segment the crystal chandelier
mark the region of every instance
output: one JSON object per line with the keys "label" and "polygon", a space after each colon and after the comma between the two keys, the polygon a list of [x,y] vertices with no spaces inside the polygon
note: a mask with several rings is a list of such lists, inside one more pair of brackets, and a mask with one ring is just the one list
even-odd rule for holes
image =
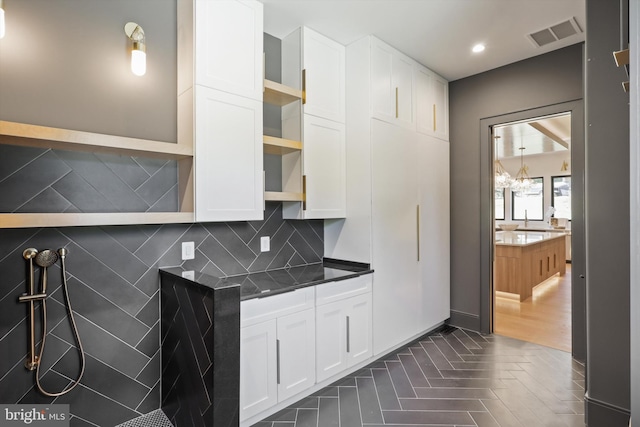
{"label": "crystal chandelier", "polygon": [[521,147],[519,148],[521,151],[521,166],[516,176],[511,185],[511,190],[516,193],[523,194],[530,190],[533,183],[533,180],[529,177],[528,172],[528,167],[524,164],[523,159],[523,154],[525,149],[522,144],[522,139],[521,141]]}
{"label": "crystal chandelier", "polygon": [[496,159],[494,162],[494,167],[495,173],[494,184],[496,189],[503,189],[511,187],[513,179],[509,173],[505,169],[501,163],[498,156],[498,147],[497,149],[498,139],[501,137],[498,135],[494,137],[496,146],[495,151]]}

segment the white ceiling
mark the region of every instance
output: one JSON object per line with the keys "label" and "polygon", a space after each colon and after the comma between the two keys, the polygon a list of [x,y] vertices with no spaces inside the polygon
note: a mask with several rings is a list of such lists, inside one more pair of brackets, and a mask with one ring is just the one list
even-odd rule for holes
{"label": "white ceiling", "polygon": [[[307,26],[345,45],[349,44],[368,34],[373,34],[444,77],[451,81],[472,75],[580,42],[584,41],[584,33],[574,35],[541,48],[535,46],[526,35],[574,18],[585,31],[585,0],[261,0],[264,4],[265,25],[264,31],[276,37],[282,38],[300,26]],[[486,50],[480,54],[472,54],[471,47],[477,43],[486,43]]]}

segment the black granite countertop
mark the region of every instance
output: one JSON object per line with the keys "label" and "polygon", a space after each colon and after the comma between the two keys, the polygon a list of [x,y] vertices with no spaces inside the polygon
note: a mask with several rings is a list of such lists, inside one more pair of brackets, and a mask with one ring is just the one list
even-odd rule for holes
{"label": "black granite countertop", "polygon": [[348,279],[373,272],[369,264],[325,258],[322,263],[311,264],[288,268],[221,278],[204,273],[189,272],[180,267],[171,267],[161,268],[160,271],[190,280],[201,285],[214,289],[241,285],[241,300],[264,297],[279,294],[314,285]]}

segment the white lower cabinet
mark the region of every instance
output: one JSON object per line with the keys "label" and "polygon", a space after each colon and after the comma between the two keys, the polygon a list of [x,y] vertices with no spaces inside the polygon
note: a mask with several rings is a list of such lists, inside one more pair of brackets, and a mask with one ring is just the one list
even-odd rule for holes
{"label": "white lower cabinet", "polygon": [[242,426],[253,423],[252,416],[257,419],[269,415],[272,409],[288,399],[301,398],[315,385],[361,363],[365,363],[373,357],[372,334],[372,274],[323,284],[269,297],[248,300],[241,303],[240,362],[240,418]]}
{"label": "white lower cabinet", "polygon": [[277,319],[277,377],[278,401],[284,400],[314,385],[315,381],[315,327],[314,310],[310,309]]}
{"label": "white lower cabinet", "polygon": [[[312,299],[307,298],[313,295],[313,288],[303,290],[267,298],[246,301],[244,313],[241,306],[242,325],[240,335],[240,419],[245,420],[270,408],[278,403],[307,389],[315,384],[315,312]],[[308,307],[300,311],[303,301],[309,301]]]}
{"label": "white lower cabinet", "polygon": [[318,382],[329,378],[362,361],[366,360],[372,356],[371,323],[371,294],[368,293],[317,307],[316,312],[317,366],[316,375]]}

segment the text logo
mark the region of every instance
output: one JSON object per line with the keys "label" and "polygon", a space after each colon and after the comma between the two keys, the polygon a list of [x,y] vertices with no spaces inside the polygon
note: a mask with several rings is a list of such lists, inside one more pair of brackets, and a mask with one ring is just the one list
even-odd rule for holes
{"label": "text logo", "polygon": [[53,404],[49,405],[0,405],[0,427],[34,426],[41,427],[69,427],[69,405],[59,404]]}

